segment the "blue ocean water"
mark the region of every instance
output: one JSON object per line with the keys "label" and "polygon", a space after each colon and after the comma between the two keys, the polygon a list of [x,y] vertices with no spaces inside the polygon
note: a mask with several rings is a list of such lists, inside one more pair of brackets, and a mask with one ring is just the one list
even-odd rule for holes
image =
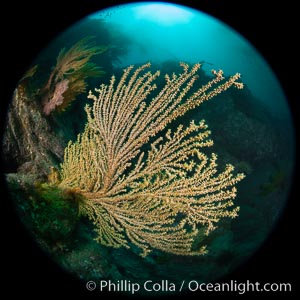
{"label": "blue ocean water", "polygon": [[250,43],[235,31],[220,21],[202,12],[183,6],[162,2],[144,2],[110,8],[93,15],[89,18],[99,18],[116,25],[122,34],[129,37],[131,43],[128,52],[119,65],[124,66],[150,61],[158,63],[168,59],[191,62],[203,62],[203,70],[208,71],[215,69],[223,69],[226,76],[238,72],[242,74],[242,81],[248,86],[251,91],[272,114],[283,119],[290,118],[289,110],[285,96],[275,75],[270,67],[263,58]]}

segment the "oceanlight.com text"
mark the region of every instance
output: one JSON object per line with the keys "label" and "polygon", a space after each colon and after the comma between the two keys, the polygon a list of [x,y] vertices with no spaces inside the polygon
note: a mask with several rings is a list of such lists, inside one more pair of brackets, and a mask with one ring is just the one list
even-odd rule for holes
{"label": "oceanlight.com text", "polygon": [[147,280],[142,283],[140,282],[135,282],[128,280],[118,280],[114,281],[110,280],[100,280],[99,282],[93,281],[86,282],[86,290],[93,291],[97,290],[101,292],[123,292],[133,294],[140,292],[201,292],[205,293],[214,292],[232,292],[240,294],[255,292],[278,292],[287,293],[292,291],[292,287],[291,283],[268,283],[252,282],[248,280],[244,282],[239,282],[236,280],[232,280],[228,282],[220,283],[217,282],[213,283],[202,283],[195,280],[184,280],[176,283],[169,280],[163,280],[159,281]]}

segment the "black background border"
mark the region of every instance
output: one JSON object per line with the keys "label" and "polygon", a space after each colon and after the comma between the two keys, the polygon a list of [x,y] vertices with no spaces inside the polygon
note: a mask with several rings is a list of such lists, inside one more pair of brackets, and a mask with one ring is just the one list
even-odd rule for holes
{"label": "black background border", "polygon": [[[77,1],[51,0],[49,1],[24,1],[17,3],[13,1],[1,4],[1,26],[2,30],[1,39],[1,102],[0,106],[1,128],[3,128],[7,107],[16,84],[36,56],[55,36],[74,23],[89,14],[105,7],[128,2],[113,1],[87,0]],[[297,78],[299,64],[295,45],[298,33],[296,29],[297,18],[296,14],[297,10],[293,1],[256,1],[205,0],[201,1],[169,1],[171,2],[190,6],[201,10],[221,20],[232,27],[240,33],[254,45],[270,65],[280,81],[289,102],[293,116],[296,130],[297,97],[299,98]],[[1,205],[1,236],[2,268],[1,291],[12,295],[37,297],[50,296],[60,297],[64,295],[69,297],[76,296],[83,298],[92,296],[101,297],[99,291],[88,292],[83,283],[65,273],[57,266],[38,248],[24,229],[15,213],[3,186]],[[242,266],[223,280],[251,281],[268,282],[292,282],[293,292],[281,294],[282,297],[296,296],[297,287],[296,277],[297,269],[296,263],[299,263],[299,249],[295,244],[298,240],[296,199],[297,192],[295,171],[294,183],[287,206],[275,229],[259,250]],[[190,297],[204,298],[213,294],[189,294]],[[277,292],[267,296],[281,296]],[[265,298],[266,294],[255,294]],[[249,292],[248,297],[255,295]]]}

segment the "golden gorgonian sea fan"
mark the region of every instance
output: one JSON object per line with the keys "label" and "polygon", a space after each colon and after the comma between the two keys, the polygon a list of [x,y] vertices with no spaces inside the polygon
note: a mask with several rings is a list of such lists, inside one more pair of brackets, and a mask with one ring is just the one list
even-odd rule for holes
{"label": "golden gorgonian sea fan", "polygon": [[232,200],[236,197],[236,183],[245,178],[243,174],[233,174],[234,167],[228,164],[222,172],[217,172],[217,155],[213,153],[210,157],[201,152],[201,148],[210,146],[214,143],[209,137],[210,133],[204,121],[197,123],[193,121],[187,126],[179,125],[176,130],[167,130],[167,125],[182,115],[233,86],[241,89],[243,84],[236,81],[241,77],[238,73],[226,80],[222,71],[213,71],[214,78],[195,92],[190,91],[196,79],[200,64],[195,64],[191,69],[187,64],[181,63],[183,70],[181,74],[165,75],[166,82],[163,88],[150,98],[156,88],[155,81],[161,72],[152,73],[146,69],[151,65],[146,64],[134,70],[133,66],[126,68],[118,84],[113,75],[109,85],[102,84],[99,89],[95,89],[97,96],[90,92],[88,97],[93,100],[93,106],[86,106],[88,120],[84,131],[75,142],[70,142],[65,150],[64,161],[61,166],[61,187],[74,189],[83,195],[84,200],[80,205],[80,211],[94,223],[98,241],[104,245],[117,248],[136,246],[141,250],[141,255],[145,256],[153,249],[180,255],[197,255],[206,253],[205,245],[195,250],[193,244],[196,236],[202,227],[207,235],[215,228],[220,219],[227,217],[234,218],[238,215],[239,207],[235,206]]}

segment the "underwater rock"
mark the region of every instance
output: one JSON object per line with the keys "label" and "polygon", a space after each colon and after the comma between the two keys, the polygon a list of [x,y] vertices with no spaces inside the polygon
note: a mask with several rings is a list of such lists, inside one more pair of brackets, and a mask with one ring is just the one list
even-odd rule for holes
{"label": "underwater rock", "polygon": [[[224,163],[232,162],[239,158],[234,165],[239,164],[243,161],[244,166],[239,169],[249,174],[254,166],[269,161],[276,161],[282,153],[282,147],[279,143],[278,135],[279,135],[277,128],[273,124],[275,121],[269,113],[255,106],[255,99],[247,89],[240,92],[240,95],[230,94],[228,93],[223,101],[215,101],[213,105],[202,104],[204,108],[202,114],[210,126],[215,143],[222,153],[222,157],[227,156],[231,159]],[[243,97],[244,106],[252,107],[248,111],[244,111],[240,105],[235,105],[240,101],[239,97]]]}
{"label": "underwater rock", "polygon": [[50,166],[56,165],[62,160],[63,154],[63,150],[65,145],[63,141],[55,135],[47,118],[44,117],[39,106],[36,95],[30,95],[25,85],[21,82],[15,90],[7,117],[7,121],[5,133],[3,140],[3,150],[4,164],[10,173],[18,171],[22,173],[32,173],[36,174],[37,178],[42,178],[48,174]]}
{"label": "underwater rock", "polygon": [[225,139],[224,141],[236,155],[243,152],[243,156],[254,163],[258,163],[264,160],[269,160],[272,158],[276,158],[277,150],[276,152],[277,144],[276,131],[266,122],[251,118],[240,112],[236,112],[229,115],[228,116],[223,124],[223,129],[225,133]]}
{"label": "underwater rock", "polygon": [[9,189],[12,193],[18,212],[25,226],[29,229],[40,246],[51,253],[55,253],[59,251],[65,251],[69,246],[72,241],[72,236],[75,231],[79,216],[79,206],[78,204],[81,199],[75,192],[68,190],[63,190],[48,184],[39,184],[35,183],[35,177],[31,175],[19,174],[8,174],[6,177]]}

